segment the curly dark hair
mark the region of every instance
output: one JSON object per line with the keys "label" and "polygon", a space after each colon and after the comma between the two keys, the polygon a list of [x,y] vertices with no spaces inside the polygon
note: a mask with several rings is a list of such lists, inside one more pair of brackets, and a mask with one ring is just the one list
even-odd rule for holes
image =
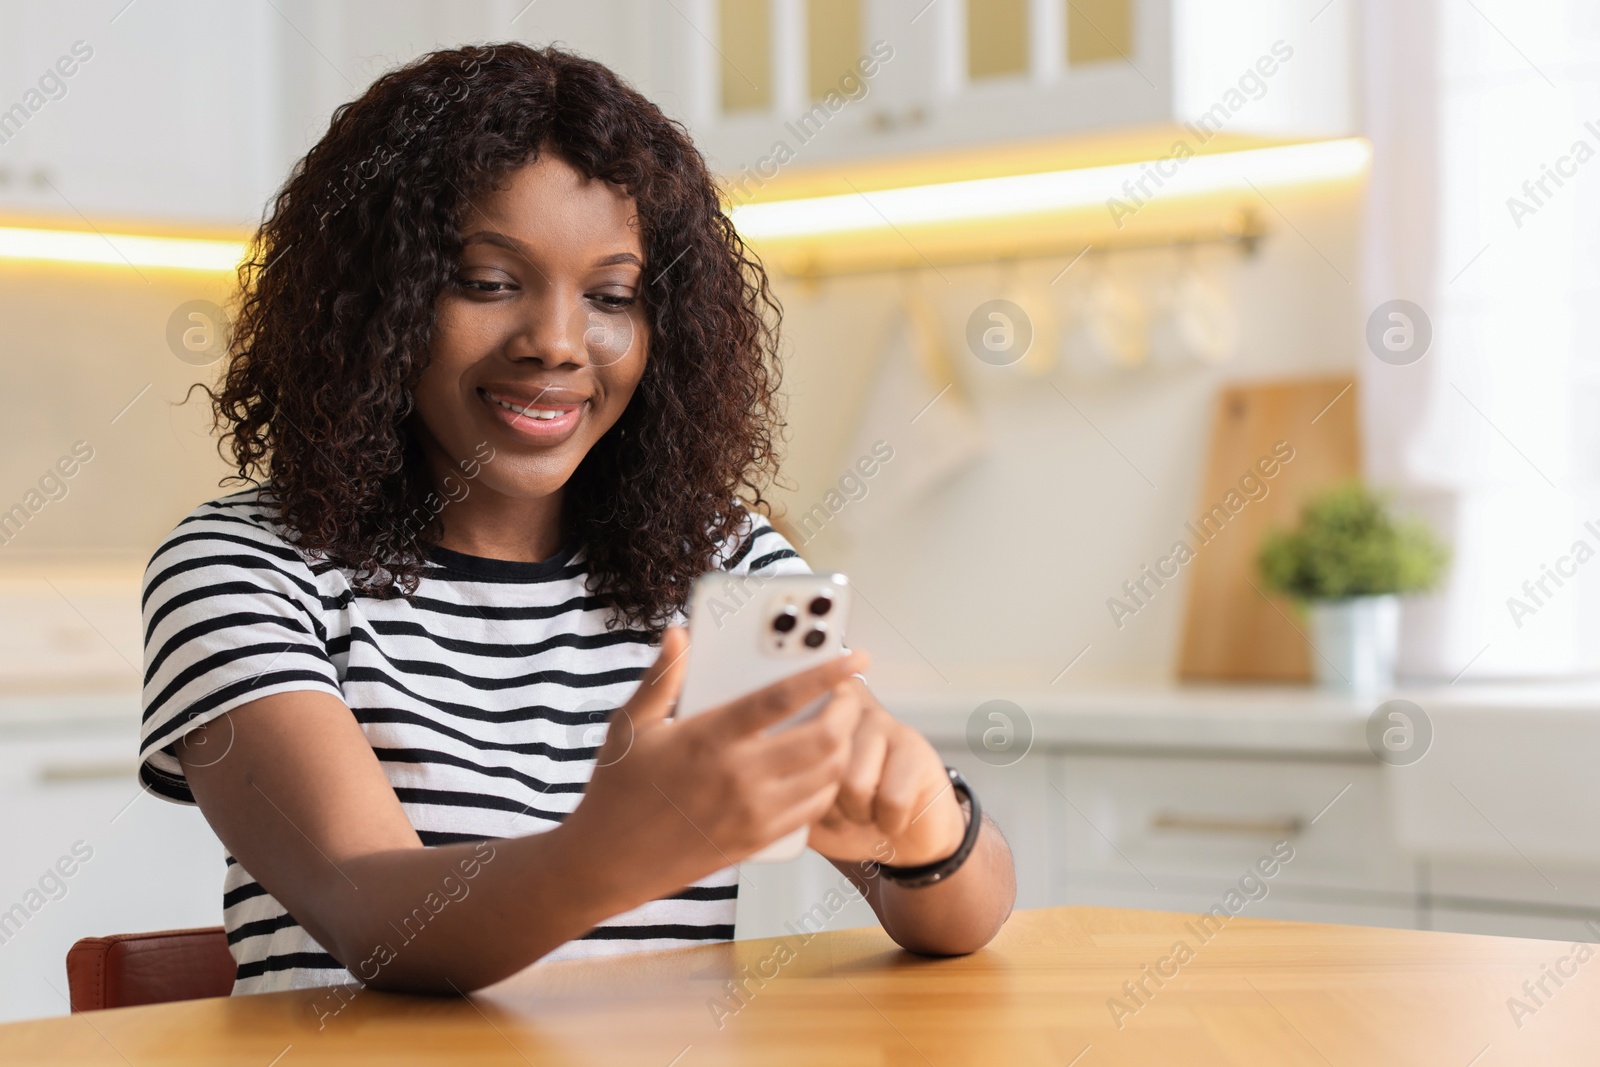
{"label": "curly dark hair", "polygon": [[724,543],[742,533],[745,503],[759,508],[776,469],[781,416],[778,403],[777,323],[781,313],[759,261],[747,250],[724,212],[717,186],[685,130],[603,65],[566,51],[509,43],[434,52],[382,76],[358,99],[335,110],[329,128],[278,192],[239,272],[240,294],[224,377],[211,395],[216,425],[241,483],[266,480],[287,535],[301,550],[351,569],[359,592],[386,597],[414,593],[427,551],[442,535],[436,508],[422,507],[433,487],[416,439],[413,391],[427,362],[436,299],[457,267],[463,223],[474,199],[546,151],[628,192],[637,203],[647,266],[642,297],[651,329],[647,367],[627,411],[584,459],[565,489],[563,534],[585,548],[591,589],[613,605],[613,621],[658,633]]}

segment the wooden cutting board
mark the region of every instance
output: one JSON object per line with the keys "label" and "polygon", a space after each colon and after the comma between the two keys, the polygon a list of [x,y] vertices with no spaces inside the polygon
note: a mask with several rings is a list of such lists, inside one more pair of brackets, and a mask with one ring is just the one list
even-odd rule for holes
{"label": "wooden cutting board", "polygon": [[[1210,454],[1201,495],[1194,505],[1187,538],[1196,555],[1184,568],[1189,572],[1189,595],[1179,672],[1184,681],[1242,681],[1303,682],[1310,679],[1311,655],[1304,623],[1291,602],[1270,594],[1262,584],[1254,560],[1269,529],[1294,525],[1303,502],[1332,486],[1360,476],[1357,391],[1349,377],[1232,385],[1221,390],[1216,401]],[[1281,441],[1294,451],[1271,478],[1261,477],[1257,461],[1271,457]],[[1246,474],[1255,474],[1267,493],[1253,501],[1239,484]]]}

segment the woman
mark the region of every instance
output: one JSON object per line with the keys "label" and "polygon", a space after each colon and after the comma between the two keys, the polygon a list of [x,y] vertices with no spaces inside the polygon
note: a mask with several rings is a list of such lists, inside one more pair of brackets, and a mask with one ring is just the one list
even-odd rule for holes
{"label": "woman", "polygon": [[[163,543],[146,571],[142,781],[164,798],[198,804],[229,851],[223,909],[241,993],[345,982],[418,992],[477,989],[537,961],[731,938],[738,861],[803,825],[811,846],[851,876],[900,945],[929,954],[967,953],[989,941],[1009,913],[1015,890],[1010,855],[991,823],[968,835],[969,810],[926,740],[887,716],[857,676],[867,663],[860,652],[693,719],[670,721],[687,643],[679,626],[690,582],[708,568],[764,576],[805,571],[804,563],[753,507],[774,467],[776,311],[763,274],[722,213],[713,180],[683,130],[598,63],[514,44],[436,53],[385,76],[343,108],[280,193],[241,274],[243,299],[214,410],[241,479],[258,486],[197,508]],[[924,888],[896,883],[896,870],[950,860],[966,840],[971,854]],[[825,693],[830,699],[814,721],[774,734],[764,729]]]}

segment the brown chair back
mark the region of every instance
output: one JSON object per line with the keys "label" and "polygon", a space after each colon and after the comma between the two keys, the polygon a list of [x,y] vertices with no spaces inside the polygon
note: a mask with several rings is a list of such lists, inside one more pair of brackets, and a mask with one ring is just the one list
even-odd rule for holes
{"label": "brown chair back", "polygon": [[230,995],[234,981],[235,965],[222,927],[82,938],[69,949],[66,962],[72,1012]]}

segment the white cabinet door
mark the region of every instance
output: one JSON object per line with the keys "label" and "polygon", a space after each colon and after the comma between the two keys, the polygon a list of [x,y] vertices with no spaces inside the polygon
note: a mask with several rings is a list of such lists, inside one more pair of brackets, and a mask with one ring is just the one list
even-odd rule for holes
{"label": "white cabinet door", "polygon": [[223,849],[197,809],[180,807],[141,792],[133,777],[136,739],[131,725],[111,724],[0,739],[0,809],[8,815],[0,829],[0,972],[0,1021],[67,1013],[65,959],[69,946],[80,937],[221,924]]}
{"label": "white cabinet door", "polygon": [[0,208],[67,217],[86,216],[102,229],[143,218],[203,221],[236,226],[254,221],[284,167],[273,154],[278,86],[272,61],[279,28],[270,4],[211,4],[201,0],[157,0],[129,5],[126,0],[88,4],[9,4],[0,10],[0,39],[7,78],[0,104],[10,122],[0,122],[0,174]]}
{"label": "white cabinet door", "polygon": [[1068,34],[1072,6],[1064,0],[732,0],[692,0],[666,29],[679,45],[682,61],[674,66],[679,98],[697,141],[719,171],[736,176],[748,170],[766,179],[794,161],[803,165],[1149,125],[1172,118],[1170,0],[1116,0],[1088,5],[1108,10],[1107,36],[1079,27],[1106,55],[1071,64]]}
{"label": "white cabinet door", "polygon": [[679,54],[660,70],[702,148],[721,172],[737,178],[753,175],[754,191],[786,166],[882,158],[1014,142],[1165,128],[1198,150],[1212,135],[1327,136],[1349,133],[1353,125],[1350,13],[1311,0],[837,0],[685,0],[663,28]]}

